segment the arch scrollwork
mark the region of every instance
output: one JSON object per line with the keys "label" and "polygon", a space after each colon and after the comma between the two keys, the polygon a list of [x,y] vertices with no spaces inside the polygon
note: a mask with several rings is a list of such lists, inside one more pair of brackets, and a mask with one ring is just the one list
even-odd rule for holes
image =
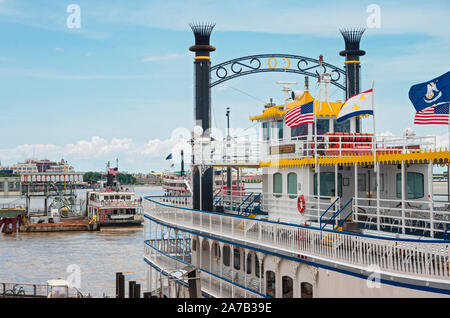
{"label": "arch scrollwork", "polygon": [[[325,62],[320,63],[319,59],[314,59],[302,56],[281,54],[262,54],[243,57],[227,61],[214,66],[210,69],[211,79],[210,88],[231,79],[246,75],[263,72],[284,72],[300,74],[316,78],[319,78],[321,71],[324,73],[332,73],[331,78],[331,84],[345,91],[346,90],[345,81],[345,70]],[[322,64],[322,70],[319,69]]]}

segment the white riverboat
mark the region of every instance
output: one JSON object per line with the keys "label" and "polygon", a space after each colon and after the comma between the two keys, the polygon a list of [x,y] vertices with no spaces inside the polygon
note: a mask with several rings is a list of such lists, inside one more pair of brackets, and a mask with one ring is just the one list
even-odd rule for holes
{"label": "white riverboat", "polygon": [[108,169],[106,181],[101,181],[98,188],[87,192],[86,208],[88,217],[91,219],[95,220],[102,226],[127,226],[140,225],[144,222],[142,202],[142,198],[136,198],[134,193],[127,188],[120,185],[118,181],[116,181],[115,176],[118,170],[112,169]]}
{"label": "white riverboat", "polygon": [[[236,170],[262,169],[262,194],[245,192],[235,195],[222,191],[214,194],[212,211],[194,208],[196,197],[190,195],[181,200],[176,197],[148,197],[144,198],[145,232],[144,259],[148,265],[148,289],[167,290],[168,297],[186,297],[189,282],[184,269],[197,268],[203,297],[258,297],[300,298],[323,297],[446,297],[450,296],[449,247],[447,233],[450,227],[450,203],[447,194],[433,192],[433,169],[447,169],[450,159],[450,150],[437,147],[435,136],[416,136],[410,128],[400,136],[383,136],[364,131],[354,117],[343,123],[335,122],[343,102],[316,101],[306,89],[300,96],[282,105],[266,107],[262,113],[250,118],[260,123],[262,134],[256,139],[252,136],[225,142],[198,134],[190,141],[193,149],[192,181],[211,167],[215,169],[232,168]],[[307,124],[290,129],[283,120],[287,111],[310,99],[314,100],[315,124]],[[200,206],[205,192],[200,191]],[[326,76],[321,81],[327,86]]]}

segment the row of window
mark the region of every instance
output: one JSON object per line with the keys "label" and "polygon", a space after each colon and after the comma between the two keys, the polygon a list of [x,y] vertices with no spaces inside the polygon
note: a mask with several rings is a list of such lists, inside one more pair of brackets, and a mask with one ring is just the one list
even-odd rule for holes
{"label": "row of window", "polygon": [[[8,182],[8,191],[20,191],[20,182]],[[4,182],[0,182],[0,191],[4,192],[3,191],[5,190],[5,184]]]}
{"label": "row of window", "polygon": [[[413,172],[407,172],[407,199],[416,199],[424,197],[424,174]],[[320,174],[320,196],[335,196],[335,172],[324,172]],[[289,173],[287,176],[287,193],[291,198],[295,198],[297,194],[297,173]],[[273,194],[277,197],[281,196],[283,192],[283,176],[280,172],[273,174]],[[358,174],[358,191],[367,191],[366,174]],[[396,176],[396,194],[397,198],[402,198],[401,175],[399,172]],[[343,182],[341,173],[338,173],[338,180],[337,184],[339,197],[342,197],[342,188]],[[318,195],[317,186],[317,172],[314,176],[314,195]],[[384,175],[380,175],[380,190],[384,192]],[[375,184],[373,177],[370,183],[373,191],[375,188]],[[350,184],[346,184],[347,187]]]}
{"label": "row of window", "polygon": [[[262,278],[266,277],[266,293],[268,296],[275,297],[276,279],[275,273],[271,271],[264,272],[264,264],[262,264],[261,270]],[[293,279],[288,276],[282,276],[282,298],[293,298]],[[300,285],[301,298],[313,298],[313,288],[311,284],[304,282]],[[241,269],[241,254],[239,248],[233,248],[233,265],[234,269],[239,270]],[[224,246],[223,251],[223,264],[226,266],[231,266],[231,248],[228,246]],[[246,274],[252,274],[251,258],[252,254],[247,254],[246,265]],[[259,278],[260,276],[259,260],[255,257],[254,275]],[[214,250],[214,257],[220,257],[220,249],[218,244],[216,244]],[[193,240],[193,251],[197,251],[197,241]]]}
{"label": "row of window", "polygon": [[[272,297],[276,297],[276,274],[272,271],[267,271],[266,288],[266,294]],[[282,276],[282,298],[293,298],[293,279],[288,276]],[[313,286],[309,283],[303,281],[300,285],[300,298],[313,298]]]}
{"label": "row of window", "polygon": [[[317,119],[317,134],[320,135],[330,132],[330,124],[329,119]],[[291,129],[291,137],[308,136],[308,125],[301,125]],[[334,132],[350,132],[350,121],[345,121],[339,124],[335,119],[334,124]],[[272,127],[275,131],[272,137],[274,138],[283,139],[283,121],[276,121]],[[268,140],[271,138],[271,122],[266,122],[262,124],[263,130],[263,136],[264,140]],[[315,127],[312,123],[312,127],[313,135],[315,132]]]}

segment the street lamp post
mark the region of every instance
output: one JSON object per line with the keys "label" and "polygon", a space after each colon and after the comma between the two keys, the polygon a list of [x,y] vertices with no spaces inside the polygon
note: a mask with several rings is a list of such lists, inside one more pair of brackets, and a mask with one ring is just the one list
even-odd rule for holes
{"label": "street lamp post", "polygon": [[[226,108],[227,126],[227,151],[229,151],[230,143],[230,121],[229,123],[230,115],[230,108],[228,107]],[[231,169],[229,166],[227,169],[227,187],[228,193],[231,193],[232,185],[232,176]]]}

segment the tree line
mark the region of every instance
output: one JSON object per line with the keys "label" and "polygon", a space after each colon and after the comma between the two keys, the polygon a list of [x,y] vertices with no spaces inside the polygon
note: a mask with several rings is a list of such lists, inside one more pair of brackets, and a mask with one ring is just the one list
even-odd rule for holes
{"label": "tree line", "polygon": [[[138,182],[136,178],[130,174],[118,173],[116,177],[119,183],[123,185],[130,185],[137,184]],[[85,173],[83,178],[85,182],[92,183],[94,183],[102,179],[103,175],[101,173],[97,172],[89,172]]]}

